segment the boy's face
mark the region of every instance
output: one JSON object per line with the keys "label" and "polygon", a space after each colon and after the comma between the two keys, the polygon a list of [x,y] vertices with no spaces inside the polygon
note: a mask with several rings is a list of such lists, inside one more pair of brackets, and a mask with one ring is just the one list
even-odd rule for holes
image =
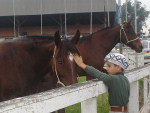
{"label": "boy's face", "polygon": [[106,66],[107,64],[106,68],[107,72],[112,75],[114,75],[122,72],[122,68],[121,67],[110,62],[106,62]]}

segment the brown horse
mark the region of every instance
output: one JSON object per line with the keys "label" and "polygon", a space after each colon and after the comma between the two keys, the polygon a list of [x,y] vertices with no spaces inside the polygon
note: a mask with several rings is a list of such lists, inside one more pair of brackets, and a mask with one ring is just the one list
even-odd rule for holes
{"label": "brown horse", "polygon": [[[58,79],[55,72],[52,68],[54,64],[49,62],[55,58],[56,63],[57,64],[57,51],[60,43],[56,43],[61,39],[57,40],[58,38],[52,40],[47,38],[33,37],[26,37],[28,38],[18,39],[13,41],[1,42],[0,45],[0,97],[0,101],[2,101],[14,98],[31,94],[52,89],[57,87],[57,83]],[[66,85],[69,85],[76,82],[76,77],[72,78],[71,73],[72,75],[72,71],[68,72],[68,70],[65,66],[70,67],[70,63],[64,65],[63,64],[64,68],[62,66],[60,71],[58,67],[56,64],[58,73],[57,73],[61,82]],[[64,50],[66,55],[66,50],[72,52],[71,45],[71,44],[67,46],[66,45],[67,49]],[[66,63],[68,59],[64,59],[64,56],[62,52],[59,52],[61,57]],[[55,56],[54,53],[55,42],[56,42]],[[65,46],[65,42],[61,47]],[[77,35],[75,36],[79,36],[81,35]],[[65,41],[68,43],[70,42]],[[56,35],[57,37],[57,32]],[[75,52],[77,51],[72,51]]]}
{"label": "brown horse", "polygon": [[[130,21],[126,23],[125,23],[122,25],[117,25],[113,27],[109,28],[106,28],[102,30],[100,30],[88,36],[83,37],[79,39],[75,39],[78,40],[80,40],[79,41],[76,46],[80,53],[83,58],[84,62],[89,65],[93,66],[98,69],[102,71],[103,71],[104,61],[105,56],[114,48],[116,44],[120,42],[125,44],[133,49],[137,52],[141,52],[143,47],[140,41],[137,37],[131,25],[130,26]],[[78,74],[81,75],[86,75],[82,69],[78,68]],[[88,76],[89,78],[87,79],[90,79],[90,77]]]}

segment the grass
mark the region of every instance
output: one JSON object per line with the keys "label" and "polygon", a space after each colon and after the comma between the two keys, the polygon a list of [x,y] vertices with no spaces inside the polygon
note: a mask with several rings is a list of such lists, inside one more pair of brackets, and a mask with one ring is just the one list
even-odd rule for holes
{"label": "grass", "polygon": [[[98,113],[108,113],[109,112],[109,108],[108,99],[107,100],[108,96],[108,93],[106,93],[97,97],[97,107]],[[73,105],[66,108],[66,113],[81,113],[81,104],[79,103],[74,105]],[[78,77],[78,82],[82,82],[86,81],[86,77]]]}

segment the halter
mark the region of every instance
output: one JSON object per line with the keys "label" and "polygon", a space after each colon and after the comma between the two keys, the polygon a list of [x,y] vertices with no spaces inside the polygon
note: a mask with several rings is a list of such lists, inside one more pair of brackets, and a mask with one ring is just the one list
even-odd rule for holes
{"label": "halter", "polygon": [[56,66],[56,61],[54,55],[55,57],[56,47],[55,45],[53,57],[54,61],[55,68],[55,72],[58,80],[57,83],[58,84],[62,85],[64,87],[65,86],[64,83],[61,82],[59,78]]}
{"label": "halter", "polygon": [[120,25],[121,29],[120,30],[120,42],[122,43],[121,37],[121,33],[122,29],[125,35],[126,40],[127,40],[126,44],[130,44],[128,43],[135,41],[139,39],[137,36],[137,38],[132,40],[128,40],[128,38],[124,29],[124,27],[121,23]]}
{"label": "halter", "polygon": [[[56,82],[64,87],[65,86],[64,83],[61,82],[59,78],[56,65],[56,61],[54,55],[55,57],[56,47],[55,45],[53,57],[54,59],[55,71],[58,81]],[[73,71],[72,64],[70,62],[71,68],[72,70],[71,70],[73,74]],[[73,57],[72,59],[68,58],[71,60],[73,60]],[[72,54],[71,53],[71,55],[72,55]],[[73,76],[73,75],[72,74],[72,76]],[[73,80],[72,79],[72,81],[73,81]]]}

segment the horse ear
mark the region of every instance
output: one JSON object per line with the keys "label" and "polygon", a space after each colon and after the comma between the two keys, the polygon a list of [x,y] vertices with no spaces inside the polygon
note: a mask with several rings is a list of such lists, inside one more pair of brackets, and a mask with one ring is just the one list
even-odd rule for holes
{"label": "horse ear", "polygon": [[80,32],[81,31],[77,30],[75,35],[71,40],[72,43],[77,44],[79,40],[80,36]]}
{"label": "horse ear", "polygon": [[126,23],[124,26],[126,28],[130,26],[131,22],[131,20],[130,20],[127,22]]}
{"label": "horse ear", "polygon": [[56,31],[54,36],[55,40],[55,44],[58,48],[59,44],[60,46],[61,40],[60,36],[59,31]]}

